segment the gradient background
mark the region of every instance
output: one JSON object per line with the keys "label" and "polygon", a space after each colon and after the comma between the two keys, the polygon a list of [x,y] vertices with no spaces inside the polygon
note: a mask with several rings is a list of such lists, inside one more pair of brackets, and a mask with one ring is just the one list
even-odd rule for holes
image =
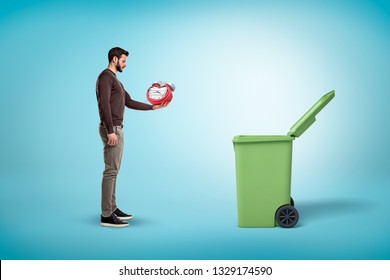
{"label": "gradient background", "polygon": [[[0,5],[0,59],[2,63],[0,90],[1,138],[0,259],[390,259],[389,166],[390,1],[225,1],[101,1],[68,1],[2,1]],[[336,97],[319,115],[315,124],[294,142],[292,192],[301,218],[294,229],[242,229],[237,227],[235,165],[232,137],[241,134],[268,135],[285,133],[323,94],[336,89]],[[117,189],[119,206],[135,216],[130,227],[123,229],[102,228],[99,223],[101,174],[103,169],[102,144],[97,129],[99,120],[95,92],[96,77],[107,65],[107,51],[116,45],[130,51],[127,68],[118,77],[135,100],[146,101],[145,91],[154,80],[166,80],[176,84],[173,102],[168,108],[154,112],[125,111],[125,151]]]}

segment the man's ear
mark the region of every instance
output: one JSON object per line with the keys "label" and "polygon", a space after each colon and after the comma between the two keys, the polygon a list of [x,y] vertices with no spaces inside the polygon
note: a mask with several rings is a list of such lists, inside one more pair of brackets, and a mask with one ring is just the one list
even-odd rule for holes
{"label": "man's ear", "polygon": [[118,58],[115,56],[114,56],[112,61],[116,64],[118,62]]}

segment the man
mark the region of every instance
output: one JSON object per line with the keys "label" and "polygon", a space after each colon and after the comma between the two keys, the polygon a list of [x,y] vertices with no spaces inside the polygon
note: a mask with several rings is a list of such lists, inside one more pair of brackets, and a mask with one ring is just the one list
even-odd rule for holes
{"label": "man", "polygon": [[111,227],[124,227],[128,226],[127,220],[131,220],[132,216],[123,212],[116,206],[116,179],[120,168],[123,148],[123,119],[125,107],[137,110],[156,110],[167,106],[167,103],[154,106],[133,100],[116,77],[117,72],[122,72],[126,65],[126,60],[129,53],[121,48],[115,47],[110,50],[108,54],[108,66],[98,77],[96,85],[96,95],[98,104],[100,119],[99,131],[104,147],[104,158],[105,168],[103,173],[102,186],[101,209],[101,225]]}

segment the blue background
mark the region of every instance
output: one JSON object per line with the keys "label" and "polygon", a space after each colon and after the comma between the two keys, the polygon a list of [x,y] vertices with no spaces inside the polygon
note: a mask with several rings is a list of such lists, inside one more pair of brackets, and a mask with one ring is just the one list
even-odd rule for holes
{"label": "blue background", "polygon": [[[0,5],[0,59],[2,63],[0,90],[1,138],[0,259],[390,259],[389,172],[390,32],[390,1],[198,1],[2,1]],[[303,135],[294,141],[292,191],[301,218],[294,229],[243,229],[237,227],[235,165],[232,137],[242,134],[265,135],[284,134],[323,94],[336,89],[336,98],[318,115],[317,122]],[[176,84],[173,102],[168,108],[153,112],[125,111],[125,149],[117,190],[119,206],[136,217],[125,230],[100,227],[100,184],[103,167],[102,144],[97,130],[99,121],[95,92],[96,77],[107,65],[107,51],[116,45],[130,51],[127,68],[118,77],[135,100],[146,101],[145,92],[154,80],[166,80]]]}

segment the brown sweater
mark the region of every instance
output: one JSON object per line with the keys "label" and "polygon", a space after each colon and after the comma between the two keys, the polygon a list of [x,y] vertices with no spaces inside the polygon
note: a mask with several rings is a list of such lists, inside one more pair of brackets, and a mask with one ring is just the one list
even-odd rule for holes
{"label": "brown sweater", "polygon": [[152,105],[151,105],[133,100],[116,77],[115,73],[108,69],[105,69],[98,77],[96,84],[96,94],[98,105],[100,118],[101,122],[106,128],[109,134],[114,132],[113,126],[119,126],[123,124],[124,110],[125,106],[132,109],[139,110],[151,110],[153,109]]}

